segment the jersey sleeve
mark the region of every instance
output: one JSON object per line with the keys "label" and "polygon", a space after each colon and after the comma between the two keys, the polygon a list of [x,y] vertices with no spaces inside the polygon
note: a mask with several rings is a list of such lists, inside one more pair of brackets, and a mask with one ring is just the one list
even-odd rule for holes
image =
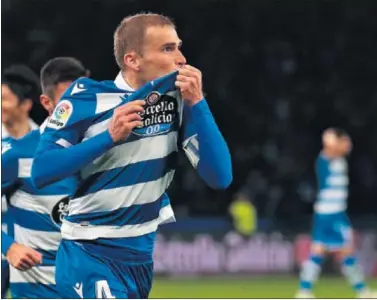
{"label": "jersey sleeve", "polygon": [[31,176],[32,182],[35,187],[40,188],[63,179],[69,176],[76,175],[82,168],[115,145],[108,131],[108,130],[88,139],[84,139],[85,133],[96,117],[96,98],[98,93],[93,92],[89,93],[90,85],[89,79],[78,79],[65,93],[55,109],[52,116],[48,122],[35,154],[31,172]]}
{"label": "jersey sleeve", "polygon": [[230,152],[226,143],[215,121],[205,98],[191,107],[184,107],[183,115],[183,128],[182,147],[186,155],[191,163],[197,171],[201,178],[211,187],[215,189],[224,189],[228,187],[232,180],[232,169]]}
{"label": "jersey sleeve", "polygon": [[14,242],[14,240],[2,230],[1,233],[1,241],[2,239],[1,251],[3,255],[6,255],[10,247]]}
{"label": "jersey sleeve", "polygon": [[77,144],[82,138],[86,130],[90,125],[91,117],[95,115],[96,94],[90,91],[90,81],[87,79],[79,79],[70,86],[64,94],[53,112],[47,123],[41,139],[41,143],[55,143],[65,148],[69,146]]}
{"label": "jersey sleeve", "polygon": [[197,168],[200,156],[199,155],[199,145],[196,127],[194,121],[193,123],[191,112],[189,108],[185,104],[183,110],[182,133],[182,148],[186,156],[194,168]]}
{"label": "jersey sleeve", "polygon": [[2,196],[6,193],[16,185],[18,180],[18,172],[19,168],[17,147],[15,147],[16,142],[11,143],[13,144],[8,144],[8,146],[2,149],[2,172],[1,176]]}
{"label": "jersey sleeve", "polygon": [[319,155],[316,160],[315,166],[315,170],[317,181],[317,185],[318,189],[322,189],[324,187],[325,183],[326,169],[326,164],[327,166],[326,160]]}

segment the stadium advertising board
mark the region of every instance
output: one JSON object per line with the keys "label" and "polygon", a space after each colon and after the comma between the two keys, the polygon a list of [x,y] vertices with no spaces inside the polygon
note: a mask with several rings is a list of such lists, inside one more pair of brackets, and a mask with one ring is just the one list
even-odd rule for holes
{"label": "stadium advertising board", "polygon": [[[248,274],[276,274],[297,272],[302,261],[307,257],[311,240],[308,235],[300,235],[284,236],[280,233],[258,233],[247,239],[232,231],[225,234],[211,234],[207,233],[189,234],[159,234],[157,240],[154,253],[155,263],[154,269],[157,274],[174,275],[193,275]],[[357,241],[358,255],[362,266],[368,275],[377,275],[377,239],[374,233],[357,234]],[[325,262],[324,273],[334,273],[339,271],[336,258],[332,257]]]}

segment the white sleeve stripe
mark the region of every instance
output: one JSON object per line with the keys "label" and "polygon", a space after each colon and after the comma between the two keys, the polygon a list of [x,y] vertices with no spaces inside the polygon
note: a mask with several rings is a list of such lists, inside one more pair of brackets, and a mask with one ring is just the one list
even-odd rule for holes
{"label": "white sleeve stripe", "polygon": [[[182,142],[182,147],[186,147],[189,142],[193,139],[196,138],[196,142],[197,140],[197,134],[196,134],[194,135],[193,135],[189,137],[185,140]],[[198,141],[196,144],[197,149],[199,147],[198,145]]]}
{"label": "white sleeve stripe", "polygon": [[31,177],[31,171],[33,160],[32,158],[22,158],[18,160],[18,177],[21,178],[27,178]]}
{"label": "white sleeve stripe", "polygon": [[66,140],[61,138],[62,139],[57,140],[56,143],[57,144],[65,148],[67,148],[71,146],[72,146],[72,144]]}
{"label": "white sleeve stripe", "polygon": [[183,150],[184,150],[187,157],[194,168],[197,168],[198,163],[200,159],[199,152],[199,144],[197,139],[197,135],[195,135],[187,139],[183,142]]}

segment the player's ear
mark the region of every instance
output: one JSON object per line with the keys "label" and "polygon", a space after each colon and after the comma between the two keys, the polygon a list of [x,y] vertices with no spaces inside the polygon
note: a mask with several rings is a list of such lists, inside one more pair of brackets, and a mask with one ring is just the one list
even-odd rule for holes
{"label": "player's ear", "polygon": [[133,52],[126,53],[124,56],[124,64],[126,67],[135,71],[139,71],[140,67],[140,61],[139,57],[135,51],[131,51]]}
{"label": "player's ear", "polygon": [[42,94],[40,97],[40,102],[41,104],[44,108],[46,110],[49,112],[52,112],[54,108],[53,101],[46,95]]}

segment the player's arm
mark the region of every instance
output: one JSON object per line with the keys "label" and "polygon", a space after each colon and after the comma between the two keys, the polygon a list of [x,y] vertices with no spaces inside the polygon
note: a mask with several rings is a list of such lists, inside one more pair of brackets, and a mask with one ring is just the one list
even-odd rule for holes
{"label": "player's arm", "polygon": [[121,106],[114,110],[114,113],[107,130],[83,142],[80,142],[88,125],[77,116],[69,116],[73,120],[58,129],[47,128],[42,137],[34,158],[32,169],[32,179],[33,183],[36,187],[41,188],[54,182],[61,180],[78,172],[84,167],[111,148],[118,142],[126,139],[134,127],[140,125],[141,118],[138,112],[143,112],[144,101],[135,101]]}
{"label": "player's arm", "polygon": [[1,247],[1,251],[3,255],[6,255],[11,245],[15,242],[13,238],[8,235],[2,230],[1,233],[1,242],[2,240]]}
{"label": "player's arm", "polygon": [[326,167],[326,163],[324,159],[319,156],[318,156],[315,163],[315,171],[317,183],[318,188],[321,189],[325,184],[324,180],[325,180]]}
{"label": "player's arm", "polygon": [[181,90],[182,96],[185,101],[183,127],[183,148],[187,156],[202,178],[211,188],[224,189],[228,187],[232,180],[232,168],[230,152],[226,143],[213,117],[206,100],[203,96],[201,82],[201,75],[200,71],[190,66],[185,66],[185,68],[180,69],[176,84]]}
{"label": "player's arm", "polygon": [[11,189],[17,184],[18,178],[19,163],[18,158],[17,151],[15,147],[11,145],[11,146],[4,151],[2,153],[2,165],[1,188],[1,195],[3,195],[8,192],[7,191]]}
{"label": "player's arm", "polygon": [[38,252],[33,249],[17,243],[14,240],[14,239],[7,235],[5,232],[1,231],[1,236],[2,244],[1,248],[2,254],[6,256],[8,261],[13,267],[22,271],[25,271],[38,264],[42,262],[42,255]]}
{"label": "player's arm", "polygon": [[230,152],[226,143],[216,123],[208,106],[206,99],[204,99],[191,107],[185,107],[184,112],[183,134],[184,140],[182,146],[186,155],[192,164],[197,170],[200,176],[210,187],[218,189],[224,189],[228,187],[232,180],[232,168]]}

